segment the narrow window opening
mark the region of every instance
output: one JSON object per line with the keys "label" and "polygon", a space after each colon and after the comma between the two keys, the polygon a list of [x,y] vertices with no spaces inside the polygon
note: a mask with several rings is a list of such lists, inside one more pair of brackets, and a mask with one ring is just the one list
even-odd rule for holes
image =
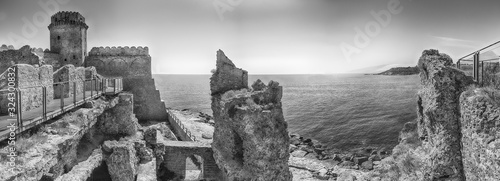
{"label": "narrow window opening", "polygon": [[57,40],[60,40],[61,37],[59,36],[57,36]]}

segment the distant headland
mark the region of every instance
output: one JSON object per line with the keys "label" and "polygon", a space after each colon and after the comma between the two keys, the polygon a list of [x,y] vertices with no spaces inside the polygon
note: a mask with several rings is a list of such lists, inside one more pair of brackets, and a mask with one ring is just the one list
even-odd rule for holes
{"label": "distant headland", "polygon": [[372,75],[412,75],[419,74],[420,72],[418,67],[416,66],[414,67],[395,67],[380,73],[374,74]]}

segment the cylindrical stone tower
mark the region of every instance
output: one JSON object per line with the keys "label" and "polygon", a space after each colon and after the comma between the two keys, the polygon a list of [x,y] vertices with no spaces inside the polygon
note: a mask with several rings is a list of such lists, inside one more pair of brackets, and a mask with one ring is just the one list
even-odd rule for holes
{"label": "cylindrical stone tower", "polygon": [[72,64],[77,67],[83,65],[87,51],[87,31],[88,27],[85,22],[85,18],[81,14],[77,12],[70,12],[62,11],[55,14],[51,17],[51,23],[48,27],[50,32],[50,51],[55,53],[59,53],[63,57],[59,60],[61,66],[68,64]]}

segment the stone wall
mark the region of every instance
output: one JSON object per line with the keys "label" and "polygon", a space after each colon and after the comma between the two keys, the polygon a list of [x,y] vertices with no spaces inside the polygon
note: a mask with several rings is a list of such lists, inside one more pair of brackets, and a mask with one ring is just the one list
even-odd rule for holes
{"label": "stone wall", "polygon": [[134,94],[134,112],[139,121],[146,120],[156,120],[160,121],[168,119],[165,104],[161,100],[159,91],[155,87],[154,79],[150,78],[128,78],[123,80],[123,90],[130,92]]}
{"label": "stone wall", "polygon": [[220,180],[220,172],[217,166],[213,157],[213,153],[210,145],[204,143],[194,142],[166,141],[159,141],[156,145],[155,153],[157,162],[157,168],[158,178],[161,180],[169,180],[184,179],[186,175],[186,158],[196,155],[202,158],[201,162],[202,172],[200,179],[202,178],[206,180]]}
{"label": "stone wall", "polygon": [[139,121],[148,120],[168,120],[165,105],[161,100],[159,91],[155,87],[154,79],[152,79],[151,68],[151,59],[147,47],[105,47],[107,48],[99,47],[93,47],[86,60],[86,67],[93,66],[95,67],[98,74],[107,77],[123,77],[123,89],[134,94],[134,112]]}
{"label": "stone wall", "polygon": [[266,85],[259,80],[252,85],[252,89],[247,89],[247,76],[246,71],[236,68],[220,49],[217,53],[217,68],[211,78],[212,108],[214,117],[215,125],[212,147],[217,165],[222,170],[223,180],[292,180],[292,175],[288,168],[289,150],[289,138],[287,128],[287,124],[283,116],[281,100],[282,94],[282,88],[277,82],[271,81]]}
{"label": "stone wall", "polygon": [[55,70],[61,68],[62,64],[60,64],[60,60],[63,59],[61,55],[57,53],[49,52],[45,52],[43,56],[43,60],[45,64],[52,65]]}
{"label": "stone wall", "polygon": [[[64,98],[67,98],[73,96],[75,87],[74,83],[76,83],[76,93],[77,95],[83,92],[83,83],[85,79],[85,68],[83,67],[78,67],[76,68],[72,65],[65,65],[53,73],[53,79],[54,83],[62,83],[52,86],[54,87],[54,97],[55,99],[59,99],[63,95]],[[63,83],[61,82],[65,82],[67,83]],[[61,91],[62,88],[62,93]]]}
{"label": "stone wall", "polygon": [[24,46],[18,50],[12,50],[0,51],[0,72],[4,72],[7,68],[12,66],[16,64],[40,65],[40,60],[38,56],[32,53],[31,49],[28,45]]}
{"label": "stone wall", "polygon": [[151,78],[151,58],[148,52],[148,48],[136,47],[128,48],[130,47],[108,47],[104,48],[102,47],[98,48],[94,47],[90,52],[85,62],[85,66],[95,66],[100,75],[112,77],[135,78],[141,77],[146,78]]}
{"label": "stone wall", "polygon": [[[43,101],[43,97],[42,86],[45,86],[47,89],[47,102],[53,101],[53,90],[52,83],[53,85],[52,74],[52,68],[50,65],[46,65],[39,67],[35,67],[30,65],[24,64],[19,64],[11,67],[2,74],[0,76],[0,90],[8,89],[8,74],[11,73],[17,74],[17,77],[15,79],[15,83],[21,90],[22,97],[21,102],[21,107],[22,111],[26,111],[34,109],[42,106]],[[3,91],[0,95],[0,107],[3,107],[0,110],[0,114],[8,114],[7,109],[4,109],[10,101],[8,99],[8,91]]]}
{"label": "stone wall", "polygon": [[469,180],[498,180],[500,177],[500,108],[500,95],[499,90],[488,88],[474,88],[462,94],[460,101],[461,111],[461,117],[462,149],[462,153],[465,177]]}

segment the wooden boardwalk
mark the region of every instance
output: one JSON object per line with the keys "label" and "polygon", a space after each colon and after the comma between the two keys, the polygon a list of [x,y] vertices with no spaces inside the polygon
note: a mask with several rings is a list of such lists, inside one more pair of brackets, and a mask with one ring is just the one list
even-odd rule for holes
{"label": "wooden boardwalk", "polygon": [[[85,91],[85,100],[82,92],[76,96],[76,102],[73,96],[68,97],[63,99],[65,108],[61,109],[61,99],[55,99],[47,103],[46,109],[47,113],[46,118],[44,118],[43,111],[43,106],[27,111],[21,112],[22,127],[15,131],[16,135],[17,134],[24,131],[53,118],[60,115],[65,113],[70,110],[83,104],[87,101],[101,96],[104,94],[108,95],[111,94],[115,94],[122,91],[120,90],[115,90],[112,86],[111,88],[107,88],[104,92],[100,91],[93,91],[93,96],[91,96],[92,91]],[[14,123],[17,127],[17,116],[12,117],[7,115],[3,116],[0,116],[0,141],[8,139],[11,132],[8,126]]]}

